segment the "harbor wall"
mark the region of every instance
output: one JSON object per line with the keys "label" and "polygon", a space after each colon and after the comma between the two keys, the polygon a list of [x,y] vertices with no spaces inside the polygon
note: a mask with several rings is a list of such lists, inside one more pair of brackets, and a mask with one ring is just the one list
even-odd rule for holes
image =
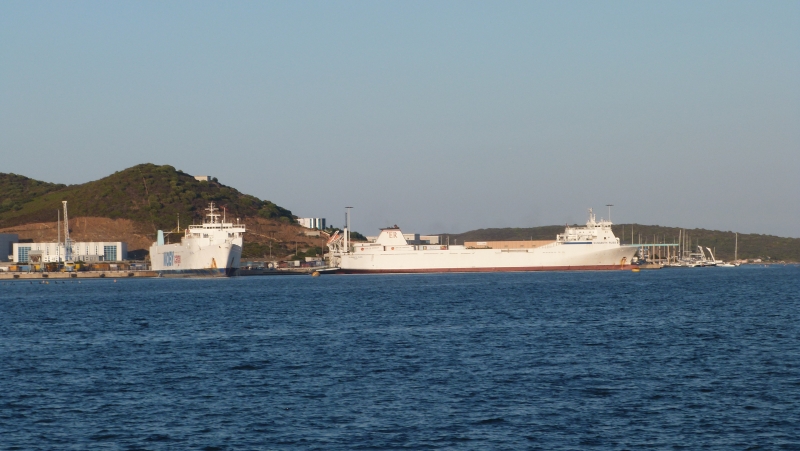
{"label": "harbor wall", "polygon": [[0,272],[0,281],[17,280],[66,280],[102,278],[119,279],[133,277],[157,277],[157,273],[153,271],[148,271],[135,270],[133,271],[83,271],[61,272]]}

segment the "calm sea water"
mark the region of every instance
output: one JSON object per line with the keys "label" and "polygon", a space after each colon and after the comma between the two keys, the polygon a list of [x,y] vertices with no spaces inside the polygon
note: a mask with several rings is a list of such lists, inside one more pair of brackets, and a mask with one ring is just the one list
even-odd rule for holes
{"label": "calm sea water", "polygon": [[740,267],[604,273],[593,272],[300,277],[292,276],[181,280],[109,280],[40,284],[10,281],[0,285],[0,448],[12,450],[111,449],[115,450],[374,449],[800,449],[800,267]]}

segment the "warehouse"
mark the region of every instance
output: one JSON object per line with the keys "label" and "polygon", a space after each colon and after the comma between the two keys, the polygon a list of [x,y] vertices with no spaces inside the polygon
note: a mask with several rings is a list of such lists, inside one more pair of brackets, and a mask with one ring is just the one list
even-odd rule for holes
{"label": "warehouse", "polygon": [[[69,261],[97,262],[102,261],[122,261],[127,259],[127,244],[123,242],[71,242],[71,255],[66,256]],[[65,261],[65,245],[61,243],[49,242],[51,243],[13,243],[13,263],[29,263],[31,254],[41,255],[41,263],[56,263]]]}

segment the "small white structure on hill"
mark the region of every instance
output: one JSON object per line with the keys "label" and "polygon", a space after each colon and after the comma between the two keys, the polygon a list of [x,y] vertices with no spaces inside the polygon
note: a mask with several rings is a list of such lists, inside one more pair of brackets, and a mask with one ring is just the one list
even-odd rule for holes
{"label": "small white structure on hill", "polygon": [[194,176],[194,178],[199,181],[211,182],[212,181],[212,177],[210,176],[202,175],[201,175]]}
{"label": "small white structure on hill", "polygon": [[308,228],[322,230],[326,228],[326,218],[298,218],[298,223],[302,226]]}

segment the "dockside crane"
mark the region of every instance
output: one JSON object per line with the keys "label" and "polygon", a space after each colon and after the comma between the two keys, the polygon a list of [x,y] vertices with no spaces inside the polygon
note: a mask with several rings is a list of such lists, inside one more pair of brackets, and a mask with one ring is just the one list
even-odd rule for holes
{"label": "dockside crane", "polygon": [[69,223],[68,216],[67,201],[62,201],[64,212],[64,244],[65,248],[64,257],[65,262],[72,263],[72,250],[71,241],[69,235]]}

